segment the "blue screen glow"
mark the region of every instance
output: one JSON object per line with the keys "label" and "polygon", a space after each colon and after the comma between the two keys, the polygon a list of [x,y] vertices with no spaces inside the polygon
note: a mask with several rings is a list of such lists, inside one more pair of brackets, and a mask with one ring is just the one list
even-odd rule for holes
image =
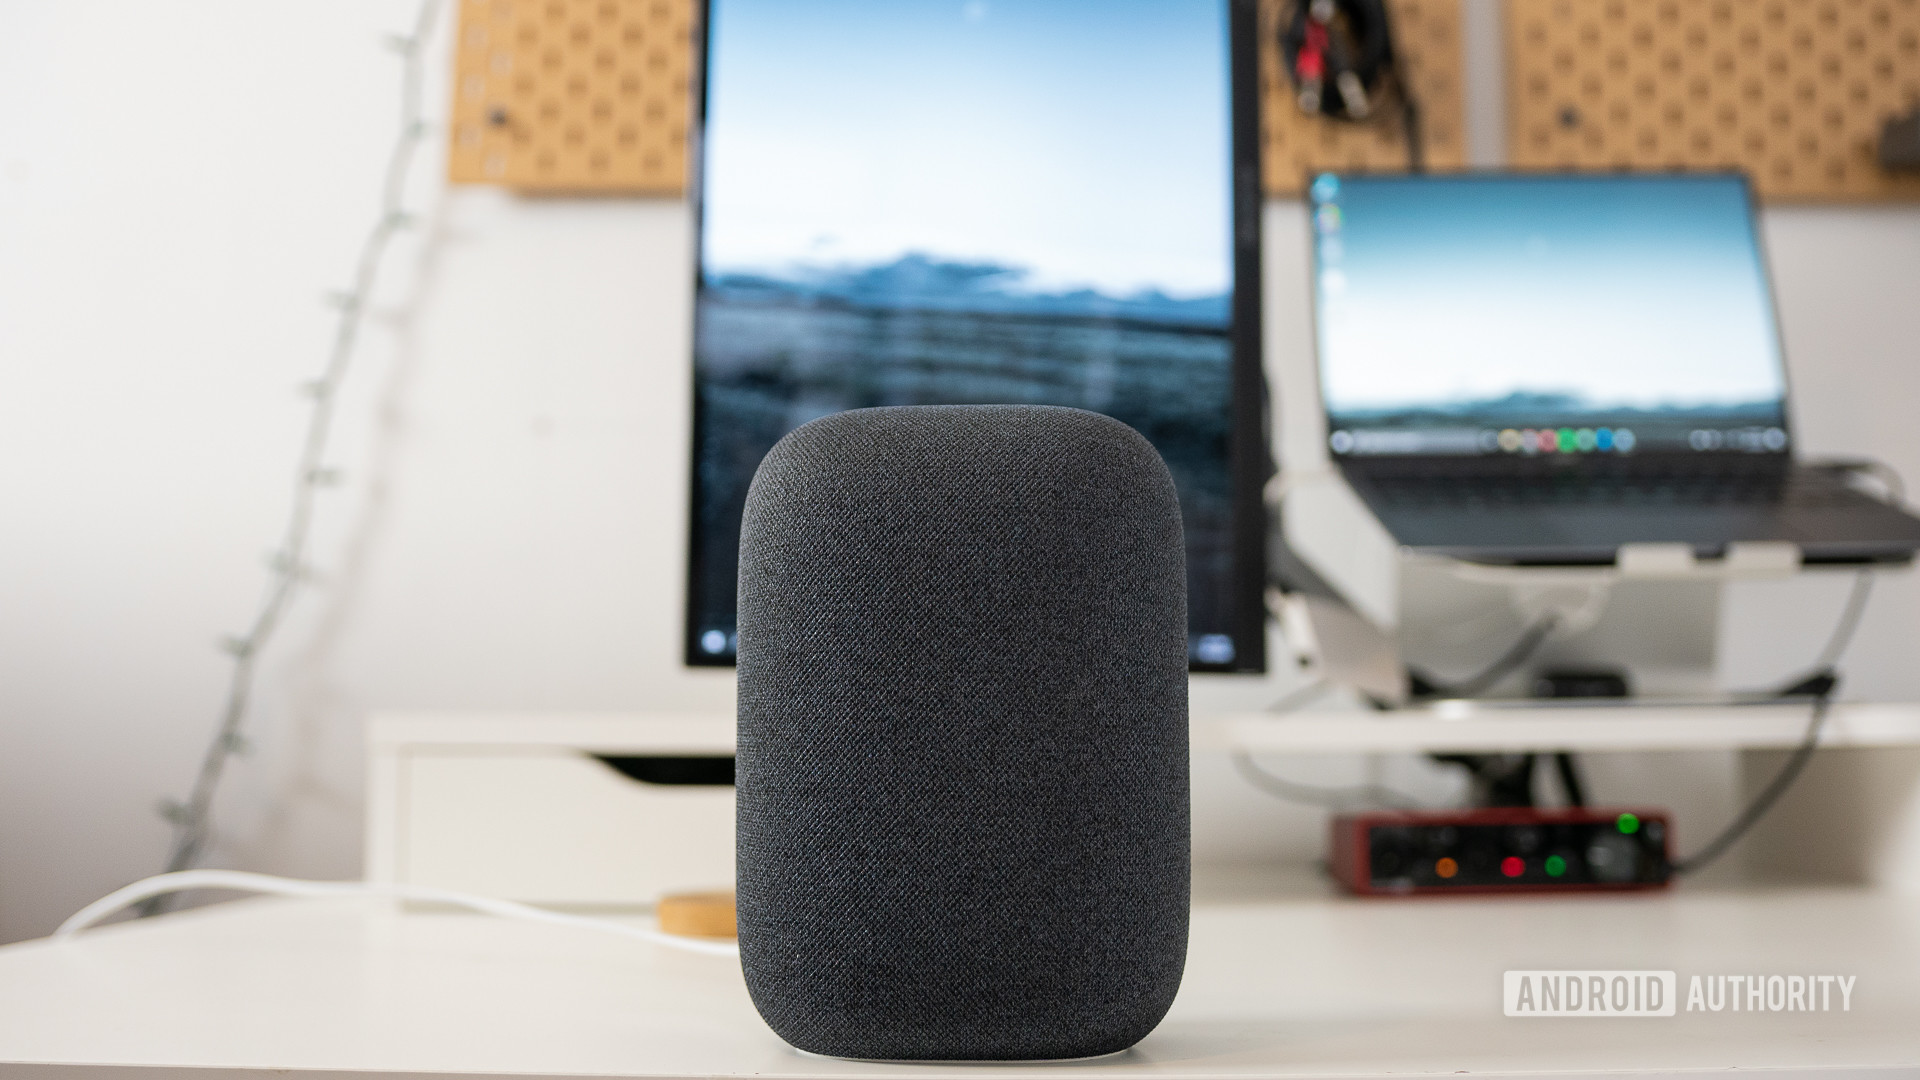
{"label": "blue screen glow", "polygon": [[1531,453],[1547,448],[1546,432],[1580,452],[1784,448],[1784,374],[1770,296],[1745,185],[1736,175],[1325,177],[1311,185],[1321,385],[1336,453]]}
{"label": "blue screen glow", "polygon": [[780,437],[805,422],[839,410],[886,405],[1009,403],[1075,406],[1127,422],[1155,445],[1178,487],[1186,534],[1191,657],[1202,665],[1235,663],[1232,426],[1234,272],[1228,0],[711,0],[700,193],[700,274],[695,326],[696,488],[689,647],[696,662],[727,660],[734,651],[735,560],[744,495],[762,457]]}

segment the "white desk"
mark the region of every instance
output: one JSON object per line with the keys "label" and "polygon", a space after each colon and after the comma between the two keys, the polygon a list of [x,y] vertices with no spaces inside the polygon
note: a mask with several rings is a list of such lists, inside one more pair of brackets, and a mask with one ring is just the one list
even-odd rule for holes
{"label": "white desk", "polygon": [[[156,1078],[216,1075],[234,1080],[284,1069],[348,1075],[501,1074],[520,1076],[841,1077],[967,1074],[1001,1079],[1069,1070],[1154,1077],[1370,1076],[1453,1073],[1659,1075],[1732,1067],[1788,1069],[1787,1075],[1878,1069],[1920,1076],[1920,897],[1840,890],[1692,892],[1600,898],[1365,901],[1333,897],[1318,883],[1297,883],[1289,895],[1254,875],[1214,874],[1200,880],[1187,979],[1167,1021],[1130,1054],[1093,1065],[977,1068],[869,1065],[803,1057],[787,1049],[755,1016],[734,961],[669,951],[602,935],[458,914],[400,913],[376,902],[248,900],[93,933],[70,943],[29,942],[0,949],[0,1071],[11,1077],[94,1078],[145,1065]],[[1672,1019],[1509,1019],[1500,1014],[1499,979],[1505,968],[1648,968],[1677,970],[1683,995],[1690,974],[1857,974],[1851,1013],[1683,1013]]]}

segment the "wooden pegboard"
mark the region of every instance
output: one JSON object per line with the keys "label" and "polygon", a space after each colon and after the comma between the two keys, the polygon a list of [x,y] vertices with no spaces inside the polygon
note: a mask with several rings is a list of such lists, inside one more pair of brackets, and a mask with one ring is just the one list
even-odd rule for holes
{"label": "wooden pegboard", "polygon": [[[1404,169],[1407,165],[1405,142],[1397,108],[1364,123],[1340,122],[1303,114],[1296,104],[1294,88],[1283,67],[1278,46],[1279,22],[1292,0],[1261,0],[1259,17],[1264,183],[1270,196],[1299,196],[1309,173],[1323,169]],[[1465,164],[1460,0],[1388,0],[1401,61],[1422,105],[1427,166],[1436,169],[1459,168]]]}
{"label": "wooden pegboard", "polygon": [[[586,192],[676,195],[685,192],[693,51],[694,0],[460,0],[448,174],[454,183],[498,184],[532,192]],[[1298,196],[1308,172],[1324,168],[1403,168],[1407,158],[1397,110],[1360,125],[1302,115],[1278,58],[1278,19],[1288,0],[1260,0],[1263,169],[1269,195]],[[1390,0],[1404,65],[1422,100],[1428,165],[1439,169],[1464,164],[1460,0]]]}
{"label": "wooden pegboard", "polygon": [[499,184],[531,192],[680,194],[686,187],[694,17],[692,0],[459,0],[448,178],[454,182]]}
{"label": "wooden pegboard", "polygon": [[1920,198],[1920,177],[1888,174],[1875,163],[1875,145],[1884,119],[1920,103],[1920,0],[1506,0],[1509,159],[1518,168],[1744,168],[1763,197],[1776,200]]}

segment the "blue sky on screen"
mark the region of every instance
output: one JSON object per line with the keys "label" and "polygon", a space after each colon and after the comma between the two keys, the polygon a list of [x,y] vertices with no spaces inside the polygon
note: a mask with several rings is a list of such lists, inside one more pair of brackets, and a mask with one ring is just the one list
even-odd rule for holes
{"label": "blue sky on screen", "polygon": [[1032,291],[1090,287],[1117,296],[1158,288],[1173,296],[1216,295],[1229,287],[1227,30],[1220,0],[713,0],[711,97],[708,106],[704,255],[707,270],[778,272],[801,266],[873,265],[911,253],[1026,267]]}
{"label": "blue sky on screen", "polygon": [[1319,218],[1319,324],[1323,385],[1330,413],[1497,399],[1511,392],[1573,392],[1599,407],[1691,407],[1776,401],[1784,394],[1782,366],[1764,272],[1747,205],[1737,180],[1712,177],[1536,178],[1431,180],[1350,179],[1340,184],[1338,228]]}

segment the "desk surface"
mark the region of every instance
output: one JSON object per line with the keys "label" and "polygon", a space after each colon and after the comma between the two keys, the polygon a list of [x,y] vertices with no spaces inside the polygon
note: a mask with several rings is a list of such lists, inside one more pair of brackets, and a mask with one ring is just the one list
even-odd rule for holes
{"label": "desk surface", "polygon": [[[377,901],[245,900],[90,933],[69,943],[31,942],[0,948],[0,1068],[13,1077],[117,1076],[120,1066],[159,1067],[167,1077],[292,1069],[351,1074],[481,1073],[534,1076],[837,1077],[962,1074],[1003,1079],[1069,1070],[1157,1077],[1367,1076],[1471,1073],[1643,1075],[1738,1067],[1817,1071],[1888,1069],[1920,1075],[1920,897],[1837,889],[1748,892],[1687,891],[1615,897],[1375,900],[1336,898],[1314,883],[1279,891],[1257,874],[1202,879],[1186,980],[1167,1021],[1131,1053],[1098,1063],[1069,1066],[938,1067],[870,1065],[804,1057],[785,1047],[755,1016],[734,960],[683,953],[589,932],[448,913],[399,912]],[[1675,969],[1683,998],[1691,974],[1856,974],[1850,1013],[1696,1013],[1649,1019],[1506,1019],[1500,1009],[1501,972],[1506,969]]]}

